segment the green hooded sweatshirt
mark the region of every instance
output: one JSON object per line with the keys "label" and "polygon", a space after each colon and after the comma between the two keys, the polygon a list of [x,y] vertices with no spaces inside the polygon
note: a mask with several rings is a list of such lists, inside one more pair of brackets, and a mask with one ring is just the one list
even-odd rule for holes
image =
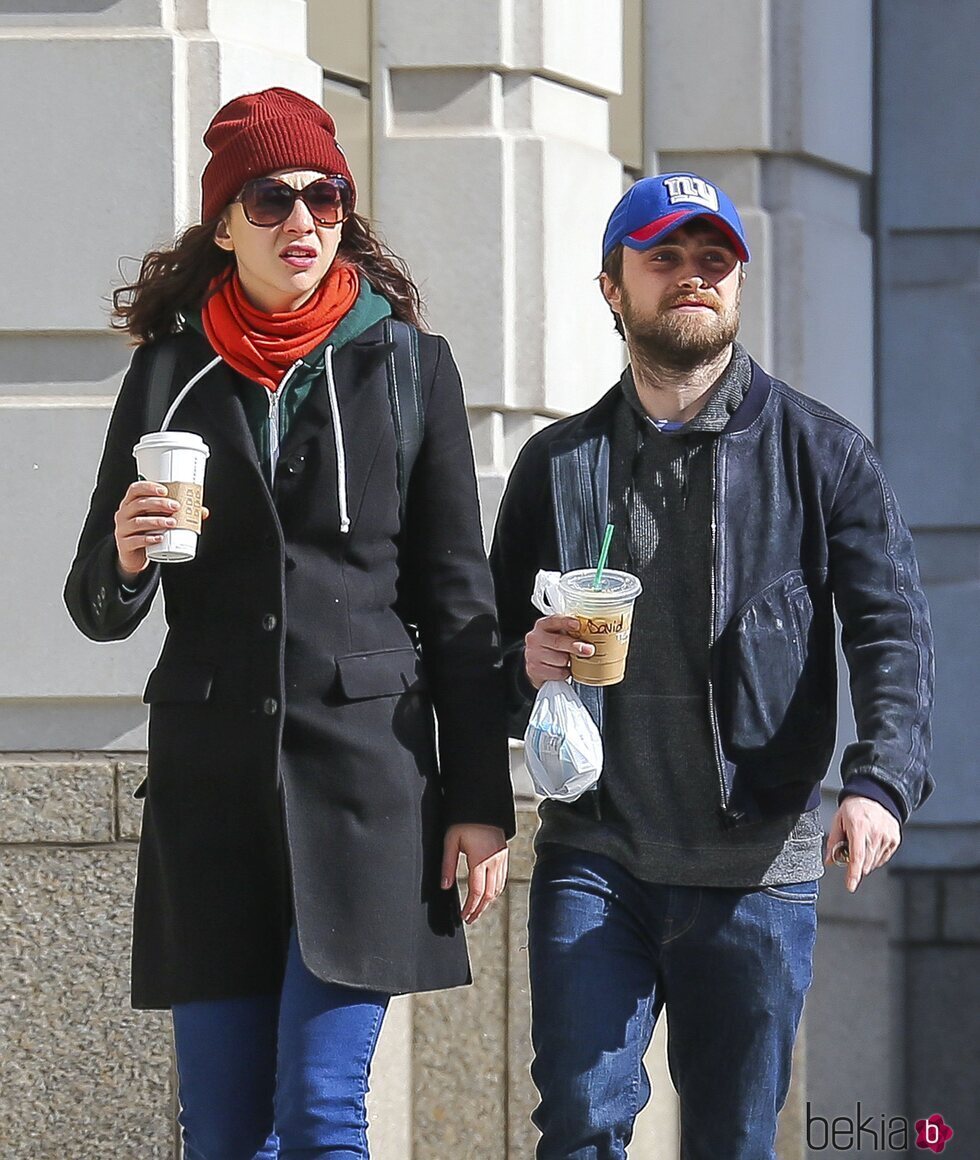
{"label": "green hooded sweatshirt", "polygon": [[[389,302],[362,277],[357,300],[326,340],[304,357],[294,369],[288,372],[275,395],[262,385],[250,382],[242,375],[237,376],[241,384],[240,393],[247,419],[266,478],[271,480],[271,416],[276,413],[278,420],[278,444],[283,442],[299,409],[309,393],[317,376],[324,373],[327,347],[332,345],[334,352],[392,313]],[[204,336],[200,312],[185,315],[185,323]]]}

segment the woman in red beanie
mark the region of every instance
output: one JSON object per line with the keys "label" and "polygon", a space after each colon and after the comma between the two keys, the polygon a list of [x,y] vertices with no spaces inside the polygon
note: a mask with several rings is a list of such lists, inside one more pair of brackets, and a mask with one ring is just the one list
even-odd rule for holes
{"label": "woman in red beanie", "polygon": [[[132,988],[134,1007],[172,1009],[186,1157],[190,1160],[367,1157],[364,1101],[371,1058],[389,995],[462,985],[471,980],[461,922],[474,922],[503,888],[513,817],[492,593],[484,552],[473,462],[459,377],[446,340],[419,330],[419,295],[406,270],[355,212],[356,189],[327,112],[290,90],[272,89],[235,99],[218,112],[204,138],[212,156],[202,177],[203,217],[169,249],[148,253],[136,281],[115,294],[116,319],[138,344],[113,412],[98,478],[65,591],[71,616],[92,640],[120,640],[135,631],[162,583],[168,633],[143,699],[150,704],[149,754],[135,903]],[[197,434],[208,444],[207,518],[194,560],[161,567],[146,555],[175,524],[176,501],[136,474],[132,446],[162,422],[152,403],[163,375],[174,428]],[[422,432],[412,450],[396,381],[415,386]],[[467,896],[461,911],[455,883],[459,854],[468,864]]]}

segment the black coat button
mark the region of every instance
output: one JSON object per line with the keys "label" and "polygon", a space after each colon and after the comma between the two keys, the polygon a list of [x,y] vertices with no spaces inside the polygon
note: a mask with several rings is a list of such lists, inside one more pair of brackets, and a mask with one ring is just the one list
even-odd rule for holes
{"label": "black coat button", "polygon": [[270,632],[274,630],[278,624],[278,620],[275,615],[270,613],[265,615],[262,619],[262,626],[265,631]]}
{"label": "black coat button", "polygon": [[289,572],[293,571],[296,567],[296,561],[291,557],[287,557],[285,560],[285,570]]}
{"label": "black coat button", "polygon": [[268,716],[272,716],[276,714],[279,706],[278,702],[275,698],[269,697],[263,703],[263,712]]}
{"label": "black coat button", "polygon": [[306,461],[306,456],[301,453],[295,453],[286,460],[286,468],[289,473],[294,475],[299,474],[305,469]]}

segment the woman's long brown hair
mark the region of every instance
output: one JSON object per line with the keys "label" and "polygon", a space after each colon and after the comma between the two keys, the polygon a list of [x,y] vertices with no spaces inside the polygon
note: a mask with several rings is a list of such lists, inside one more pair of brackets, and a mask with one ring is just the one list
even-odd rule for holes
{"label": "woman's long brown hair", "polygon": [[[178,314],[202,308],[214,279],[230,277],[234,267],[234,257],[213,242],[217,220],[189,227],[177,240],[172,248],[150,251],[144,256],[136,280],[115,290],[112,295],[112,327],[126,331],[138,344],[155,341],[179,329]],[[392,252],[373,232],[367,219],[353,212],[344,222],[338,258],[356,267],[373,288],[389,301],[394,317],[418,326],[422,324],[421,295],[404,261]]]}

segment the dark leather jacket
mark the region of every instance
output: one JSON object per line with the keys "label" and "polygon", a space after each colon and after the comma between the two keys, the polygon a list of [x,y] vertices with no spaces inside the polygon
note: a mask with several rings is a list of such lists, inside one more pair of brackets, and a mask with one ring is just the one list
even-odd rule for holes
{"label": "dark leather jacket", "polygon": [[[834,609],[840,617],[858,736],[843,752],[843,794],[860,793],[896,807],[904,822],[934,788],[927,766],[933,686],[932,634],[910,535],[869,441],[857,428],[827,407],[789,388],[753,363],[752,387],[713,446],[711,701],[722,821],[736,826],[766,816],[814,808],[836,744],[837,694]],[[539,615],[528,600],[538,568],[565,570],[594,565],[607,517],[611,418],[622,391],[618,384],[590,409],[550,426],[527,442],[514,467],[500,509],[491,557],[515,716],[512,731],[520,737],[534,693],[523,673],[523,638]],[[601,727],[603,690],[576,686]]]}

